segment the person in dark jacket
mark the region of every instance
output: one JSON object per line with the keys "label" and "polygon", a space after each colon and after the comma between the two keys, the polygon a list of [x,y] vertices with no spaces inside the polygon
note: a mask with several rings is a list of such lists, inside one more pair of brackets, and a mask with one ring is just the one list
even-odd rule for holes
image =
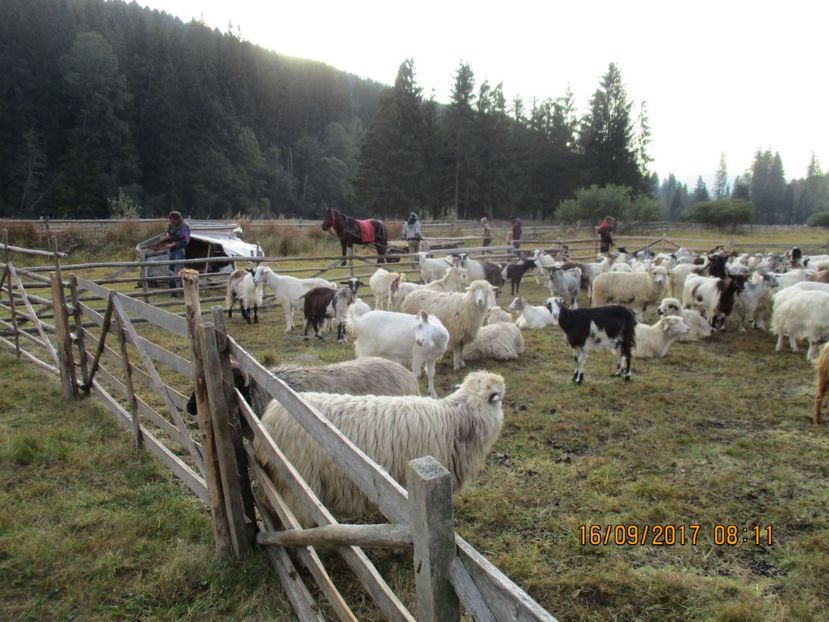
{"label": "person in dark jacket", "polygon": [[600,245],[600,253],[609,253],[610,247],[614,245],[612,236],[613,232],[613,228],[615,221],[611,216],[606,216],[598,228],[598,233]]}
{"label": "person in dark jacket", "polygon": [[510,240],[513,247],[517,251],[520,247],[520,242],[522,234],[522,223],[520,217],[515,217],[512,221],[512,228],[510,236]]}
{"label": "person in dark jacket", "polygon": [[492,241],[492,233],[491,228],[486,217],[482,217],[480,221],[482,228],[482,247],[487,247],[491,245]]}
{"label": "person in dark jacket", "polygon": [[[169,214],[169,224],[161,242],[167,242],[161,247],[168,250],[168,259],[172,261],[185,259],[186,255],[186,248],[190,240],[191,230],[178,211],[171,211]],[[175,278],[171,278],[169,282],[169,288],[174,289],[180,287],[179,280]],[[174,275],[178,273],[180,265],[171,263],[168,270]]]}

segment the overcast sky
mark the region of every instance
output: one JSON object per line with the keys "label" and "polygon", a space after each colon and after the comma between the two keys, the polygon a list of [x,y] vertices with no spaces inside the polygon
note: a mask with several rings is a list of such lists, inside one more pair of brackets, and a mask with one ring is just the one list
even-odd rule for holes
{"label": "overcast sky", "polygon": [[483,80],[502,85],[508,100],[519,94],[525,102],[563,95],[569,85],[573,89],[580,117],[611,61],[620,67],[628,96],[637,106],[646,101],[652,134],[652,167],[663,179],[671,172],[690,184],[700,175],[713,177],[723,152],[731,178],[749,168],[758,149],[780,152],[787,178],[803,178],[813,151],[825,170],[829,165],[829,55],[825,44],[829,10],[822,2],[799,0],[778,3],[699,0],[693,3],[603,0],[567,3],[519,0],[497,3],[461,0],[378,1],[284,0],[137,0],[140,5],[160,9],[187,21],[198,19],[225,32],[230,24],[244,39],[282,54],[322,61],[336,68],[392,85],[402,60],[413,57],[417,80],[427,98],[433,91],[439,102],[446,102],[460,62],[469,63],[478,87]]}

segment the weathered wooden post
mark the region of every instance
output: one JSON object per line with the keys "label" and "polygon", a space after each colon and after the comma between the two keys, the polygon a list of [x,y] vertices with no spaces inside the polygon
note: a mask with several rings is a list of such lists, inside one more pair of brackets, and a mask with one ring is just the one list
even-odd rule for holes
{"label": "weathered wooden post", "polygon": [[80,303],[77,286],[77,278],[75,274],[70,274],[69,281],[70,292],[73,310],[73,315],[75,331],[75,342],[78,348],[78,356],[79,366],[81,374],[82,386],[87,386],[89,379],[88,356],[86,351],[83,324],[83,316]]}
{"label": "weathered wooden post", "polygon": [[77,384],[71,336],[62,282],[59,271],[51,274],[51,289],[58,357],[62,394],[65,399],[77,397],[78,388]]}
{"label": "weathered wooden post", "polygon": [[118,335],[119,345],[126,386],[128,395],[129,409],[132,420],[132,427],[134,438],[134,445],[137,450],[143,448],[143,440],[138,412],[138,406],[133,381],[133,376],[128,353],[126,333],[119,319],[115,324],[115,329]]}
{"label": "weathered wooden post", "polygon": [[432,456],[426,456],[409,462],[407,469],[407,487],[409,498],[411,527],[413,536],[415,577],[418,606],[418,620],[422,622],[454,622],[460,620],[460,605],[456,594],[450,582],[450,565],[456,557],[455,535],[453,520],[451,474]]}
{"label": "weathered wooden post", "polygon": [[219,465],[217,457],[205,375],[204,363],[199,335],[199,326],[201,322],[201,311],[198,290],[199,276],[197,271],[184,269],[180,273],[183,286],[193,371],[193,384],[195,392],[197,408],[197,417],[201,434],[205,473],[217,555],[224,560],[232,557],[233,549],[225,506]]}

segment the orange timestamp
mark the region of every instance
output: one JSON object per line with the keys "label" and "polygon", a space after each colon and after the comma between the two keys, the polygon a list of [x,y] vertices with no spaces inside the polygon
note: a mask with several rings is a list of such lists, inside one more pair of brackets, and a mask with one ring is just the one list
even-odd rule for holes
{"label": "orange timestamp", "polygon": [[760,525],[742,526],[734,524],[722,524],[716,523],[712,525],[694,524],[638,524],[578,525],[579,544],[595,546],[604,545],[629,546],[681,546],[688,545],[695,546],[699,543],[710,542],[717,546],[736,546],[740,545],[769,546],[773,544],[773,525]]}

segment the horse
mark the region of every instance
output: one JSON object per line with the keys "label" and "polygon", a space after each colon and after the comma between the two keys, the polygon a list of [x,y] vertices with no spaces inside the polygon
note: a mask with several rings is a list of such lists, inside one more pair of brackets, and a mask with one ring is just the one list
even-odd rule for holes
{"label": "horse", "polygon": [[378,256],[377,264],[386,261],[386,253],[388,245],[387,233],[383,222],[376,219],[358,220],[351,217],[334,208],[325,207],[323,215],[323,221],[321,227],[324,232],[332,228],[341,242],[343,259],[341,265],[345,266],[347,262],[347,256],[346,249],[353,249],[353,244],[366,244],[375,246]]}

